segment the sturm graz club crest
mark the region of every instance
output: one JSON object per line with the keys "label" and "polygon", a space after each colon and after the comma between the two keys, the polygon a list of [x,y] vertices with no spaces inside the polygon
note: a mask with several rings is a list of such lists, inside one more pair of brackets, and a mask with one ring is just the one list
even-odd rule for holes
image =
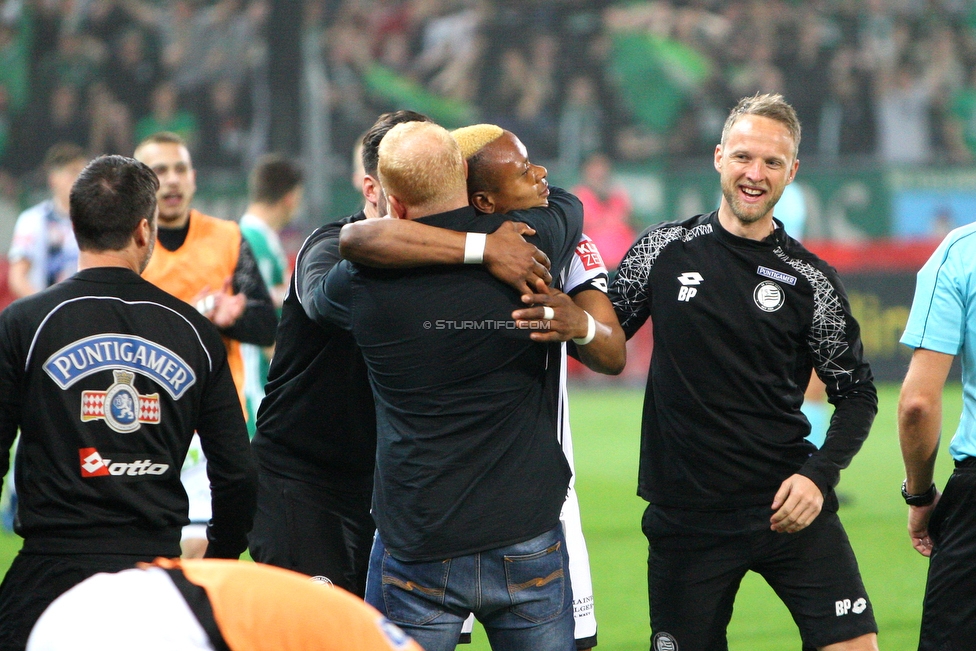
{"label": "sturm graz club crest", "polygon": [[81,421],[104,420],[107,426],[116,432],[125,433],[135,431],[143,424],[158,424],[160,419],[159,394],[139,395],[134,386],[134,373],[122,370],[113,370],[115,381],[106,391],[87,390],[82,392],[81,403]]}
{"label": "sturm graz club crest", "polygon": [[754,289],[754,300],[756,305],[762,310],[768,312],[772,312],[776,311],[782,307],[785,301],[785,294],[782,288],[776,282],[770,281],[763,281]]}
{"label": "sturm graz club crest", "polygon": [[653,651],[679,651],[678,643],[673,636],[665,632],[660,632],[655,634],[652,640],[652,647]]}

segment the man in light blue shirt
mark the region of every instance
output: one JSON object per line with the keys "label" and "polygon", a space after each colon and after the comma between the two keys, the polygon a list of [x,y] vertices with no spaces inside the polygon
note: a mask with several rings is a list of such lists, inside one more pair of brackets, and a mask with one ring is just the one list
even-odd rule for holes
{"label": "man in light blue shirt", "polygon": [[[976,223],[951,231],[918,274],[913,307],[901,342],[915,349],[901,392],[898,410],[899,437],[906,470],[902,493],[909,506],[909,532],[914,549],[930,559],[918,650],[971,648],[976,632]],[[942,424],[942,390],[955,356],[962,355],[963,407],[960,423],[949,448],[956,467],[941,494],[932,479]]]}

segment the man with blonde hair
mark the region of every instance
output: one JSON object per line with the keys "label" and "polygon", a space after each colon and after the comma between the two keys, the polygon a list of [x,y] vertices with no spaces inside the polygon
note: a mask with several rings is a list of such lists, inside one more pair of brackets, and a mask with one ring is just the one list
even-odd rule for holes
{"label": "man with blonde hair", "polygon": [[[340,260],[339,237],[342,226],[367,221],[421,225],[400,220],[377,219],[387,213],[386,201],[378,182],[378,147],[384,135],[398,123],[430,120],[411,110],[383,113],[361,139],[358,162],[363,172],[358,184],[364,200],[363,210],[314,230],[300,248],[283,306],[265,397],[258,412],[257,432],[251,445],[259,465],[258,507],[249,541],[252,558],[314,576],[323,576],[360,597],[364,596],[369,554],[375,529],[371,511],[376,435],[375,406],[365,364],[351,333],[332,324],[314,322],[306,311],[308,282],[322,280]],[[521,286],[541,267],[535,256],[543,255],[519,236],[514,228],[505,227],[487,237],[484,265],[496,276]],[[423,260],[432,253],[432,247],[420,245],[414,254]]]}
{"label": "man with blonde hair", "polygon": [[393,217],[466,232],[465,264],[397,269],[374,269],[343,262],[307,293],[306,301],[315,318],[350,329],[361,349],[370,374],[377,406],[377,453],[373,511],[378,529],[370,561],[366,598],[429,651],[455,648],[466,615],[473,612],[485,627],[494,649],[574,650],[572,603],[565,539],[558,521],[571,473],[555,435],[558,410],[551,369],[559,363],[559,344],[537,343],[511,318],[521,293],[491,278],[480,263],[487,234],[511,217],[534,229],[539,247],[559,270],[567,265],[581,236],[582,214],[578,201],[565,193],[549,202],[549,207],[506,216],[480,215],[469,205],[460,148],[447,131],[433,124],[408,123],[395,126],[380,143],[378,172]]}
{"label": "man with blonde hair", "polygon": [[[727,649],[726,631],[741,578],[750,570],[762,575],[789,609],[806,649],[877,651],[877,623],[850,544],[838,515],[835,485],[868,434],[878,407],[871,369],[864,358],[859,329],[836,271],[790,237],[772,212],[799,167],[800,124],[792,107],[778,94],[743,98],[729,115],[712,161],[721,178],[722,200],[717,211],[648,228],[627,251],[609,293],[628,339],[650,318],[655,341],[644,404],[638,493],[649,503],[641,525],[649,543],[648,576],[652,648],[703,651]],[[799,409],[813,368],[824,382],[835,411],[824,443],[819,449],[806,439],[811,425]]]}
{"label": "man with blonde hair", "polygon": [[[540,280],[525,290],[524,299],[534,306],[517,311],[513,317],[546,327],[533,336],[539,341],[566,341],[573,337],[572,352],[591,369],[600,373],[615,374],[622,370],[626,359],[625,339],[606,293],[608,272],[594,243],[584,233],[567,268],[558,273],[558,285],[565,293],[539,286]],[[471,205],[484,214],[503,213],[547,206],[550,194],[565,194],[563,190],[548,186],[546,168],[530,162],[524,146],[514,134],[493,124],[478,124],[451,131],[468,165],[467,192]],[[464,234],[401,220],[377,220],[372,222],[358,222],[343,229],[340,240],[343,255],[348,259],[371,267],[384,263],[390,266],[415,264],[418,256],[413,247],[422,243],[426,249],[453,250],[458,261],[464,256]],[[574,602],[575,637],[578,650],[589,649],[597,644],[597,630],[587,550],[583,536],[577,496],[572,481],[560,518],[566,537]],[[566,345],[562,345],[561,364],[551,369],[559,375],[552,385],[559,393],[560,416],[556,435],[572,468],[573,454],[566,383]],[[553,310],[552,318],[543,319],[547,308]],[[470,631],[470,622],[465,625],[465,632]]]}
{"label": "man with blonde hair", "polygon": [[251,445],[259,467],[258,507],[248,544],[253,559],[313,576],[321,576],[360,597],[364,595],[368,558],[375,527],[370,513],[375,451],[375,409],[364,362],[350,334],[334,325],[314,323],[305,312],[305,301],[308,277],[323,278],[340,259],[338,252],[339,229],[346,223],[378,218],[386,209],[376,176],[377,149],[382,136],[398,122],[428,119],[412,111],[382,114],[363,137],[359,166],[364,170],[358,184],[366,203],[360,212],[321,227],[309,235],[298,252],[284,301],[276,337],[275,354],[269,370],[266,395],[257,414],[257,431]]}

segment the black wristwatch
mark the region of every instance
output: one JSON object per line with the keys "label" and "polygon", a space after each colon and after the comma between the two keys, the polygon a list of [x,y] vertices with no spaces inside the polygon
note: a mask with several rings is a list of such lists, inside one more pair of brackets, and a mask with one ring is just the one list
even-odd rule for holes
{"label": "black wristwatch", "polygon": [[907,490],[907,479],[904,480],[901,489],[901,493],[907,505],[914,506],[926,506],[932,504],[935,499],[936,491],[936,485],[933,483],[929,489],[923,493],[919,494],[909,494]]}

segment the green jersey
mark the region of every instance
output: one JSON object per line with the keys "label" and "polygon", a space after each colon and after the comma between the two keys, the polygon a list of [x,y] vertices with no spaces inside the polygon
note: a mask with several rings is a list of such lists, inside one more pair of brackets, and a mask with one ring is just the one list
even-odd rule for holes
{"label": "green jersey", "polygon": [[[287,281],[288,261],[277,233],[262,220],[250,214],[246,214],[239,220],[242,233],[252,251],[262,277],[269,290],[275,295],[274,288],[285,285]],[[270,364],[270,356],[266,349],[256,345],[242,344],[241,349],[245,367],[245,394],[248,414],[247,424],[250,435],[254,436],[257,411],[264,394],[264,389]]]}

